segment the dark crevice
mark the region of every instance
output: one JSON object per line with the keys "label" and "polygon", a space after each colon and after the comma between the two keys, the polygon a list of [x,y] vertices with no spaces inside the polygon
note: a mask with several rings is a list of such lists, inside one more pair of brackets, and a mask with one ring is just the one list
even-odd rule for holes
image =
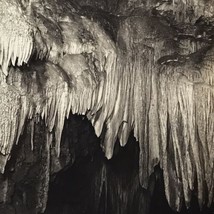
{"label": "dark crevice", "polygon": [[[114,152],[114,157],[108,161],[105,157],[99,146],[100,140],[96,137],[91,124],[80,116],[73,116],[66,122],[65,126],[63,140],[69,140],[70,152],[74,155],[75,153],[75,160],[67,167],[56,174],[54,174],[50,186],[47,210],[46,209],[46,214],[66,214],[70,213],[77,214],[83,213],[88,214],[114,214],[125,213],[129,214],[134,213],[140,213],[148,211],[150,198],[150,190],[145,190],[140,186],[138,172],[138,157],[139,151],[138,144],[132,134],[127,145],[123,149],[117,141]],[[151,178],[151,183],[154,181]]]}

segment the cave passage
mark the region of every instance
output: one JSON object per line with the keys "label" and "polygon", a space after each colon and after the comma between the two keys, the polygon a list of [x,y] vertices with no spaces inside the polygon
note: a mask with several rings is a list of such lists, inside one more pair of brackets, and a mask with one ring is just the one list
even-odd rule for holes
{"label": "cave passage", "polygon": [[[99,145],[102,139],[96,137],[93,128],[88,120],[81,116],[74,115],[66,122],[63,134],[63,141],[69,140],[70,146],[70,152],[75,156],[75,160],[71,161],[66,167],[59,172],[52,175],[48,197],[47,208],[45,214],[133,214],[131,213],[140,214],[146,213],[153,214],[157,214],[164,213],[173,214],[177,213],[170,208],[166,199],[164,191],[164,185],[162,171],[158,165],[151,177],[148,189],[144,190],[140,185],[138,175],[138,160],[139,146],[132,134],[129,139],[128,144],[124,147],[120,147],[117,141],[114,152],[114,157],[110,160],[106,159]],[[214,207],[205,208],[201,211],[198,205],[197,198],[193,196],[190,209],[183,206],[180,214],[210,214],[214,213]]]}
{"label": "cave passage", "polygon": [[[140,186],[138,174],[138,154],[139,150],[138,145],[132,134],[129,139],[129,143],[122,149],[117,141],[114,152],[115,156],[110,160],[106,159],[99,145],[101,139],[97,138],[91,125],[86,119],[82,119],[82,117],[73,116],[66,124],[63,133],[63,139],[65,140],[70,137],[71,146],[70,150],[75,151],[75,160],[71,165],[54,175],[50,186],[46,214],[56,214],[60,213],[64,214],[71,213],[80,213],[91,214],[98,213],[102,214],[119,213],[141,213],[143,209],[146,213],[148,211],[150,198],[149,193]],[[75,136],[71,136],[73,132]]]}

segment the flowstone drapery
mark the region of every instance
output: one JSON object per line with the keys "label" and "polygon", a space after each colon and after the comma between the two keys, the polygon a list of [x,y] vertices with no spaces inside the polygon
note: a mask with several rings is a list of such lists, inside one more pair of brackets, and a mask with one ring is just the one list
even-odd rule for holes
{"label": "flowstone drapery", "polygon": [[[154,167],[159,164],[163,171],[166,197],[171,207],[178,211],[182,208],[183,200],[188,208],[190,204],[193,190],[197,192],[198,202],[202,208],[205,204],[210,205],[213,201],[213,172],[214,166],[213,145],[214,141],[213,74],[213,6],[212,1],[139,1],[118,1],[116,5],[108,1],[100,8],[96,1],[83,2],[50,0],[14,1],[0,0],[0,64],[1,68],[0,103],[0,169],[4,174],[6,165],[11,156],[11,151],[16,143],[22,144],[20,138],[26,126],[30,121],[31,135],[30,143],[32,151],[35,146],[34,128],[36,123],[44,122],[45,146],[47,153],[46,162],[52,157],[56,159],[60,157],[60,143],[65,120],[71,114],[85,115],[94,127],[95,132],[98,137],[103,136],[101,146],[107,158],[111,159],[113,155],[115,142],[119,140],[121,146],[125,146],[132,131],[139,144],[139,175],[141,186],[147,190],[150,176],[154,171]],[[44,180],[46,188],[50,179],[48,172]],[[44,211],[46,198],[42,203],[40,211]],[[54,155],[49,152],[51,148],[56,150]],[[47,163],[45,173],[50,167]]]}

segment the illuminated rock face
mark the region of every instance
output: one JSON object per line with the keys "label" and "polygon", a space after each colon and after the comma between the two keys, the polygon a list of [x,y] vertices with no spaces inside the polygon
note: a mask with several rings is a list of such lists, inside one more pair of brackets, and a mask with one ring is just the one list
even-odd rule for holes
{"label": "illuminated rock face", "polygon": [[[212,1],[171,1],[167,2],[157,1],[120,1],[116,4],[108,1],[102,3],[94,1],[84,2],[80,1],[76,4],[66,1],[41,0],[35,1],[13,1],[0,0],[0,64],[1,68],[0,103],[0,154],[0,167],[2,174],[7,174],[6,164],[14,155],[12,150],[18,142],[23,145],[21,137],[27,124],[30,147],[33,153],[35,148],[41,147],[44,152],[40,172],[44,175],[36,188],[37,212],[44,212],[46,206],[48,186],[50,174],[51,161],[60,159],[60,144],[65,120],[71,114],[84,115],[91,123],[98,138],[102,135],[101,146],[108,160],[113,157],[115,143],[117,139],[121,146],[125,146],[132,131],[139,144],[139,181],[142,187],[148,190],[150,176],[154,171],[154,167],[159,164],[163,172],[166,198],[173,209],[180,211],[183,201],[188,208],[194,190],[196,192],[200,206],[211,205],[213,198],[213,165],[214,161],[213,150],[214,136],[213,79],[213,37],[214,33],[213,22],[213,6]],[[42,145],[37,143],[35,127],[37,123],[42,124]],[[8,202],[7,196],[8,186],[4,193],[3,202]],[[57,172],[64,167],[59,165]],[[37,162],[38,155],[32,162]],[[41,186],[45,186],[44,192]],[[118,209],[118,213],[124,212]]]}

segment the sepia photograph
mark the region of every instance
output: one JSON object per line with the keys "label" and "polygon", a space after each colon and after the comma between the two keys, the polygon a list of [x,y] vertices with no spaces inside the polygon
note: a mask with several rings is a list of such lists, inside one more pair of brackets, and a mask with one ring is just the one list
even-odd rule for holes
{"label": "sepia photograph", "polygon": [[214,214],[214,0],[0,0],[0,214]]}

